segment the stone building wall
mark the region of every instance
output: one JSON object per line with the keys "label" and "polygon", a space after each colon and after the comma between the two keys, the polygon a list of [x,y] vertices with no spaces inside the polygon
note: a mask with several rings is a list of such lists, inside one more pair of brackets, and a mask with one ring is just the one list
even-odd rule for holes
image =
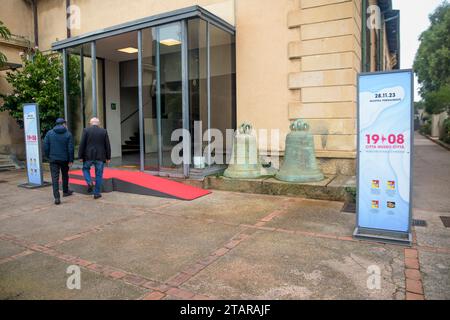
{"label": "stone building wall", "polygon": [[289,119],[302,118],[309,122],[315,140],[316,154],[319,158],[324,172],[328,174],[354,174],[355,170],[356,144],[356,97],[357,75],[361,68],[361,0],[301,0],[299,7],[288,13],[288,27],[297,30],[299,35],[298,39],[289,43],[289,58],[292,64],[296,66],[297,70],[289,74],[289,88],[292,92],[291,99],[288,104]]}

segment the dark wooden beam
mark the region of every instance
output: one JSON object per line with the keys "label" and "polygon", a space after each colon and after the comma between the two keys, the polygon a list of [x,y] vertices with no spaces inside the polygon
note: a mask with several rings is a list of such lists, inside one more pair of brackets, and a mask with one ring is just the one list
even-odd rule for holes
{"label": "dark wooden beam", "polygon": [[32,0],[33,19],[34,27],[34,34],[35,46],[39,46],[39,40],[38,23],[38,19],[37,4],[37,0]]}
{"label": "dark wooden beam", "polygon": [[71,31],[69,27],[68,22],[70,18],[70,11],[69,13],[68,9],[70,6],[71,5],[71,1],[70,0],[66,0],[66,26],[67,34],[67,38],[70,38],[71,36]]}

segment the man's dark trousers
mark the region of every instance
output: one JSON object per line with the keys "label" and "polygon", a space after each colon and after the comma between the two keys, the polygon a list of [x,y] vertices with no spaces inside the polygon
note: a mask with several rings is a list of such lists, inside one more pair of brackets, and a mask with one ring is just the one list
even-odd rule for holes
{"label": "man's dark trousers", "polygon": [[68,184],[69,174],[68,176],[69,168],[69,162],[63,161],[52,161],[50,163],[51,179],[52,177],[53,194],[55,199],[60,199],[59,185],[59,181],[60,173],[61,171],[63,193],[67,193],[69,189],[68,188]]}

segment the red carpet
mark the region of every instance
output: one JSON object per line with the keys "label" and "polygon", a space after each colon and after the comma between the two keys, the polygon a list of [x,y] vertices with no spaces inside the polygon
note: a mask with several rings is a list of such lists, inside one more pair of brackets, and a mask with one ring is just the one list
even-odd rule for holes
{"label": "red carpet", "polygon": [[[113,180],[112,186],[114,191],[126,192],[140,194],[167,197],[185,200],[193,200],[211,193],[210,191],[199,188],[148,174],[143,172],[119,170],[115,169],[105,168],[103,175],[104,180]],[[80,180],[84,180],[81,169],[68,172],[71,178],[70,183],[74,185],[80,186]],[[91,172],[91,176],[94,177],[96,173],[92,167]]]}
{"label": "red carpet", "polygon": [[[117,170],[108,168],[104,168],[103,175],[103,179],[109,179],[113,178],[116,171],[120,171],[121,170]],[[69,173],[69,175],[76,176],[83,176],[82,170],[71,170]],[[91,168],[91,177],[95,178],[95,172],[94,168]]]}

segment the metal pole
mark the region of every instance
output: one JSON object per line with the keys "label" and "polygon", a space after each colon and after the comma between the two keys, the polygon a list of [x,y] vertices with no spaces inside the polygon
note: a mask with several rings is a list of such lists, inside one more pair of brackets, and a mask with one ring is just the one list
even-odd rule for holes
{"label": "metal pole", "polygon": [[188,178],[189,174],[191,154],[191,140],[188,133],[189,133],[189,81],[188,64],[187,25],[187,20],[181,21],[182,41],[182,103],[183,125],[183,175]]}
{"label": "metal pole", "polygon": [[80,48],[80,98],[80,106],[83,124],[83,128],[87,127],[86,126],[85,104],[85,97],[84,76],[84,56],[83,45],[81,45]]}
{"label": "metal pole", "polygon": [[157,113],[157,121],[158,155],[158,171],[162,170],[161,169],[162,163],[162,143],[163,143],[162,139],[161,118],[161,76],[160,53],[160,31],[159,26],[156,30],[156,69],[157,83],[156,87]]}
{"label": "metal pole", "polygon": [[142,59],[142,32],[140,29],[138,32],[138,77],[139,111],[139,130],[140,152],[140,171],[144,171],[145,168],[144,163],[145,159],[144,158],[144,130],[143,99],[143,73],[142,66],[143,68]]}
{"label": "metal pole", "polygon": [[211,165],[210,161],[211,159],[211,145],[210,147],[211,140],[211,61],[210,38],[210,24],[211,23],[207,22],[206,28],[207,45],[206,43],[207,49],[207,123],[207,134],[208,140],[207,157],[206,161],[208,165]]}
{"label": "metal pole", "polygon": [[92,105],[93,117],[97,117],[97,73],[96,52],[96,43],[94,40],[91,44],[91,51],[92,71]]}
{"label": "metal pole", "polygon": [[62,52],[63,58],[62,56],[63,62],[63,86],[64,106],[64,116],[68,124],[70,129],[70,122],[68,118],[68,76],[67,78],[68,73],[67,66],[68,66],[67,59],[67,50],[63,48]]}

